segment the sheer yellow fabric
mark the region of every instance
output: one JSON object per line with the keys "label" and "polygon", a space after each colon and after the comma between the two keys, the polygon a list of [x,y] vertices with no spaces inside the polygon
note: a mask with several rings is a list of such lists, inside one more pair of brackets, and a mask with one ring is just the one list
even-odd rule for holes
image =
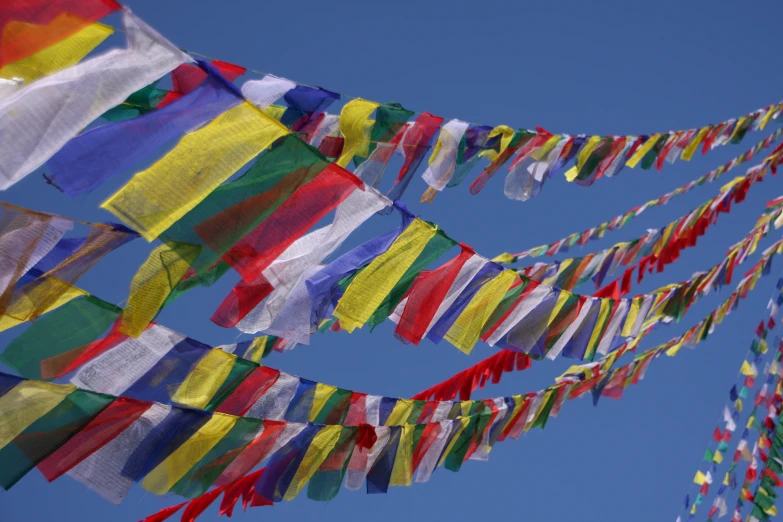
{"label": "sheer yellow fabric", "polygon": [[632,300],[630,305],[629,310],[621,331],[621,336],[627,337],[631,335],[643,302],[644,298],[642,297],[637,297]]}
{"label": "sheer yellow fabric", "polygon": [[412,465],[414,434],[414,425],[407,424],[402,426],[399,444],[392,470],[390,481],[390,486],[412,486]]}
{"label": "sheer yellow fabric", "polygon": [[329,425],[322,428],[314,438],[283,497],[286,500],[291,500],[295,498],[305,485],[312,477],[334,448],[340,436],[342,430],[342,426],[336,425]]}
{"label": "sheer yellow fabric", "polygon": [[777,110],[779,106],[776,105],[771,107],[770,108],[762,119],[759,125],[759,130],[764,130],[764,129],[770,120],[772,116]]}
{"label": "sheer yellow fabric", "polygon": [[120,331],[125,334],[133,337],[137,337],[142,334],[161,308],[173,289],[185,275],[201,251],[201,246],[172,242],[160,246],[152,251],[146,261],[140,266],[131,283],[128,301],[122,316]]}
{"label": "sheer yellow fabric", "polygon": [[598,145],[602,138],[599,136],[591,136],[584,145],[577,155],[575,165],[568,170],[565,174],[567,181],[572,182],[576,179],[581,169],[594,150]]}
{"label": "sheer yellow fabric", "polygon": [[313,400],[309,414],[308,420],[313,422],[331,396],[336,392],[337,388],[333,387],[333,386],[321,383],[317,383]]}
{"label": "sheer yellow fabric", "polygon": [[72,66],[80,61],[96,47],[115,31],[112,27],[97,23],[86,27],[66,38],[27,57],[20,60],[3,66],[0,70],[0,78],[10,79],[15,78],[22,78],[27,84],[42,77]]}
{"label": "sheer yellow fabric", "polygon": [[193,408],[204,409],[226,379],[234,366],[235,355],[219,350],[209,350],[188,375],[171,398],[172,401]]}
{"label": "sheer yellow fabric", "polygon": [[[63,293],[62,282],[51,278],[47,278],[34,288],[33,292],[21,295],[10,303],[4,315],[0,316],[0,332],[23,323],[30,319],[35,311],[42,315],[54,310],[74,299],[89,293],[69,284]],[[48,303],[44,309],[40,309],[38,296],[48,294],[53,291],[57,291],[58,299]]]}
{"label": "sheer yellow fabric", "polygon": [[22,381],[0,398],[0,448],[4,447],[34,422],[57,406],[64,398],[77,388],[73,384],[61,385],[38,381]]}
{"label": "sheer yellow fabric", "polygon": [[414,404],[412,400],[404,399],[398,399],[391,413],[385,423],[386,426],[402,425],[406,422],[413,409]]}
{"label": "sheer yellow fabric", "polygon": [[510,143],[513,138],[515,133],[514,129],[505,125],[499,125],[491,131],[488,137],[488,141],[496,136],[501,135],[501,140],[500,147],[498,151],[488,149],[480,152],[478,156],[487,158],[492,162],[496,160],[499,155],[503,153]]}
{"label": "sheer yellow fabric", "polygon": [[585,359],[591,359],[594,355],[600,341],[601,334],[603,329],[599,326],[605,324],[612,308],[612,301],[606,299],[602,299],[600,305],[596,326],[593,330],[587,348],[586,347]]}
{"label": "sheer yellow fabric", "polygon": [[218,413],[214,413],[210,419],[196,433],[149,473],[142,482],[142,487],[146,490],[158,495],[164,495],[217,444],[234,426],[239,417]]}
{"label": "sheer yellow fabric", "polygon": [[341,112],[339,121],[340,125],[340,130],[344,138],[344,143],[342,152],[337,164],[343,167],[347,166],[365,141],[365,131],[369,117],[380,104],[373,102],[357,98],[347,103],[343,108]]}
{"label": "sheer yellow fabric", "polygon": [[136,230],[150,242],[194,207],[219,185],[228,179],[240,168],[279,138],[290,131],[246,101],[224,113],[207,125],[185,136],[171,152],[147,169],[135,175],[133,179],[101,206]]}
{"label": "sheer yellow fabric", "polygon": [[481,333],[482,328],[502,299],[509,288],[518,277],[516,273],[510,270],[504,270],[480,289],[474,296],[444,336],[446,340],[465,353],[471,352]]}
{"label": "sheer yellow fabric", "polygon": [[361,271],[349,285],[334,311],[333,315],[340,320],[340,327],[349,332],[361,327],[365,323],[420,254],[436,232],[436,228],[416,218],[400,235],[386,252],[380,255]]}
{"label": "sheer yellow fabric", "polygon": [[688,162],[691,159],[697,148],[702,141],[704,137],[710,129],[710,127],[705,127],[700,130],[694,138],[684,150],[680,158]]}
{"label": "sheer yellow fabric", "polygon": [[661,136],[660,134],[652,134],[649,138],[642,146],[640,146],[626,163],[627,167],[634,168],[641,160],[653,147]]}
{"label": "sheer yellow fabric", "polygon": [[204,409],[228,376],[236,360],[236,356],[219,350],[210,350],[196,365],[177,389],[172,398],[172,402],[200,409]]}
{"label": "sheer yellow fabric", "polygon": [[261,337],[255,338],[247,348],[243,357],[244,358],[252,361],[258,363],[262,360],[268,339],[266,335]]}

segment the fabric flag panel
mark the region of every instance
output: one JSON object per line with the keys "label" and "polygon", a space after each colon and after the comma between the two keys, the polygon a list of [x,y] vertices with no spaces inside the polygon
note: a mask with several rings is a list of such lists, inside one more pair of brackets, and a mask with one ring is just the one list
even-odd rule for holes
{"label": "fabric flag panel", "polygon": [[102,205],[151,242],[205,198],[211,192],[249,161],[279,138],[288,133],[287,129],[247,102],[242,103],[224,113],[207,125],[185,136],[172,151],[146,170],[136,174],[131,181]]}
{"label": "fabric flag panel", "polygon": [[7,3],[0,8],[0,66],[19,61],[36,53],[70,36],[96,21],[121,8],[120,4],[113,0],[25,0],[19,2]]}
{"label": "fabric flag panel", "polygon": [[242,101],[233,88],[208,63],[200,62],[201,67],[211,72],[208,78],[191,92],[160,109],[126,121],[111,123],[89,130],[68,142],[47,164],[51,182],[71,197],[91,192],[102,182],[124,172],[171,140],[228,110]]}
{"label": "fabric flag panel", "polygon": [[38,168],[101,114],[122,101],[130,94],[155,80],[190,58],[175,47],[142,21],[126,11],[123,18],[128,44],[127,49],[111,51],[49,76],[21,89],[0,101],[0,154],[4,159],[0,171],[0,189],[7,189]]}

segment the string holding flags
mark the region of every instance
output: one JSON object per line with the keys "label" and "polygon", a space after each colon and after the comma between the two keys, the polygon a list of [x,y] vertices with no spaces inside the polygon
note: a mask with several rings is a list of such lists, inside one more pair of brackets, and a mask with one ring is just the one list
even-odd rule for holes
{"label": "string holding flags", "polygon": [[[343,487],[375,493],[428,480],[439,466],[457,472],[467,460],[485,460],[496,443],[546,426],[573,398],[618,399],[662,356],[672,357],[707,340],[750,293],[783,251],[783,238],[763,249],[761,242],[783,223],[783,197],[771,200],[747,233],[716,264],[679,282],[629,297],[633,277],[671,264],[756,184],[783,163],[780,128],[725,165],[608,221],[541,247],[488,259],[400,202],[419,170],[428,187],[421,201],[432,202],[437,193],[462,183],[474,168],[481,168],[469,189],[475,195],[505,169],[504,195],[521,202],[537,195],[553,175],[585,187],[628,168],[656,169],[741,140],[781,118],[782,102],[718,123],[684,130],[638,135],[571,135],[477,124],[341,94],[270,75],[245,80],[245,67],[183,51],[114,0],[29,0],[0,10],[0,189],[9,189],[41,169],[47,183],[72,199],[92,193],[108,181],[125,177],[121,186],[100,205],[119,222],[92,223],[0,203],[0,331],[29,323],[3,351],[0,360],[20,376],[0,373],[0,485],[7,490],[35,467],[50,481],[66,474],[118,504],[136,482],[155,495],[174,494],[187,499],[146,519],[159,522],[184,509],[183,520],[193,520],[222,495],[220,512],[230,516],[241,497],[244,506],[272,505],[305,494],[313,500],[331,501]],[[700,490],[685,502],[690,517],[714,494],[707,518],[726,515],[742,460],[748,461],[733,520],[752,502],[750,521],[777,515],[775,490],[782,485],[783,433],[778,421],[783,395],[780,339],[767,343],[783,300],[780,280],[765,323],[761,324],[694,481]],[[373,329],[388,319],[398,340],[412,344],[447,342],[468,355],[480,340],[499,350],[494,355],[409,398],[368,394],[305,378],[261,364],[266,356],[308,343],[317,332]],[[765,149],[773,150],[703,204],[659,229],[596,253],[516,270],[502,266],[526,257],[552,256],[624,226],[643,213],[753,160]],[[231,271],[240,278],[212,313],[212,323],[257,337],[214,347],[161,325],[160,313],[196,288],[217,285]],[[155,243],[132,278],[123,307],[99,298],[76,284],[100,261],[139,237]],[[577,360],[550,387],[514,395],[475,400],[473,392],[537,361],[562,357]],[[641,341],[664,325],[678,322],[704,297],[733,282],[735,269],[759,252],[757,260],[716,308],[665,343],[640,350]],[[98,21],[117,10],[122,17],[126,47],[92,55],[114,31]],[[599,288],[621,266],[624,274],[589,296],[572,290],[592,278]],[[359,240],[356,233],[371,219],[393,223],[383,231]],[[389,190],[379,188],[395,154],[402,156]],[[725,460],[724,482],[713,488]]]}

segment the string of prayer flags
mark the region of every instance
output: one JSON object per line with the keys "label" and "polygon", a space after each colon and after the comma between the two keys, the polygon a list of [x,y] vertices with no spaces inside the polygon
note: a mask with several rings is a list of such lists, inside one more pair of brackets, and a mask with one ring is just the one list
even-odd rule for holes
{"label": "string of prayer flags", "polygon": [[75,34],[122,7],[115,0],[27,0],[5,5],[0,9],[0,32],[2,36],[0,46],[0,66],[20,61]]}
{"label": "string of prayer flags", "polygon": [[642,205],[631,209],[609,220],[582,232],[572,234],[548,245],[544,245],[514,254],[504,252],[493,260],[506,264],[513,264],[526,257],[553,256],[561,252],[567,252],[570,248],[578,245],[583,246],[591,240],[603,238],[607,231],[616,231],[628,224],[648,209],[665,205],[673,198],[686,193],[698,186],[711,183],[736,167],[750,161],[762,150],[768,148],[783,136],[783,128],[780,128],[773,133],[742,154],[704,175]]}
{"label": "string of prayer flags", "polygon": [[[738,385],[734,384],[727,403],[724,407],[721,416],[723,427],[719,426],[715,428],[712,438],[714,442],[705,451],[702,465],[705,469],[700,468],[697,472],[695,483],[700,487],[694,497],[693,506],[688,513],[694,516],[699,506],[703,504],[710,491],[711,480],[707,482],[706,477],[720,478],[719,470],[724,458],[728,453],[730,441],[743,417],[742,400],[734,393]],[[767,322],[762,321],[756,331],[755,337],[741,366],[739,373],[742,396],[748,396],[751,389],[757,384],[758,371],[756,366],[763,363],[768,352],[765,348],[765,340],[768,334],[767,325],[775,325],[773,318],[776,314],[774,308],[770,308],[770,312]],[[720,486],[707,516],[711,519],[716,513],[726,514],[728,509],[724,495],[729,484],[720,484]],[[771,371],[779,367],[780,358],[783,353],[783,344],[772,354],[772,359],[765,366],[770,379],[777,377],[777,371]],[[741,445],[747,445],[747,434],[740,438],[737,450],[726,473],[727,479],[734,470],[741,456]],[[760,399],[756,400],[757,405],[766,395],[766,382],[762,381],[765,385],[759,392]],[[686,496],[685,509],[689,508],[690,494]],[[773,294],[771,302],[781,293],[777,289]],[[754,415],[746,409],[745,414]]]}
{"label": "string of prayer flags", "polygon": [[123,22],[127,36],[127,49],[113,50],[41,79],[0,100],[0,154],[4,159],[0,172],[0,189],[7,189],[42,165],[70,140],[108,109],[117,105],[130,94],[165,74],[181,63],[192,60],[127,10],[123,14]]}

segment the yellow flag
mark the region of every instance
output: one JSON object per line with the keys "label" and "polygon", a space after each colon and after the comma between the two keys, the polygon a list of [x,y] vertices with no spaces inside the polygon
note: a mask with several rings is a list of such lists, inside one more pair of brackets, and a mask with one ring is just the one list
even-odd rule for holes
{"label": "yellow flag", "polygon": [[699,130],[699,131],[684,150],[680,158],[686,161],[690,161],[697,148],[702,141],[704,137],[711,128],[712,127],[705,127]]}
{"label": "yellow flag", "polygon": [[488,141],[499,135],[501,136],[500,146],[498,151],[487,149],[480,152],[478,156],[487,158],[492,162],[496,160],[499,155],[503,153],[510,143],[515,134],[514,129],[505,125],[499,125],[491,131],[488,137]]}
{"label": "yellow flag", "polygon": [[150,242],[183,216],[244,165],[279,138],[289,133],[288,129],[246,101],[224,113],[207,125],[187,135],[165,156],[147,169],[135,175],[133,179],[101,206],[136,230]]}
{"label": "yellow flag", "polygon": [[415,425],[406,424],[401,427],[400,438],[397,451],[393,465],[390,480],[390,486],[408,486],[412,485],[412,470],[414,431]]}
{"label": "yellow flag", "polygon": [[736,124],[732,133],[729,139],[732,140],[735,138],[738,132],[748,118],[743,116],[737,120]]}
{"label": "yellow flag", "polygon": [[282,117],[286,110],[286,107],[275,105],[271,105],[262,111],[275,120],[280,121]]}
{"label": "yellow flag", "polygon": [[621,330],[621,335],[625,337],[630,336],[633,330],[633,327],[636,322],[639,313],[644,299],[643,297],[639,297],[632,299],[631,304],[629,308],[628,314]]}
{"label": "yellow flag", "polygon": [[387,251],[376,258],[353,279],[332,314],[340,320],[340,326],[349,333],[363,325],[367,321],[419,255],[436,232],[436,228],[417,218],[400,234]]}
{"label": "yellow flag", "polygon": [[713,462],[717,464],[720,464],[723,460],[723,456],[721,452],[716,450],[713,456]]}
{"label": "yellow flag", "polygon": [[602,139],[600,136],[591,136],[585,143],[577,155],[575,167],[574,165],[565,175],[567,181],[572,182],[575,180],[585,163]]}
{"label": "yellow flag", "polygon": [[697,471],[695,476],[693,482],[698,485],[703,485],[706,480],[706,475],[700,471]]}
{"label": "yellow flag", "polygon": [[481,333],[482,328],[504,296],[506,292],[519,276],[514,271],[504,270],[486,284],[476,293],[463,311],[457,318],[444,337],[450,343],[465,353],[471,352]]}
{"label": "yellow flag", "polygon": [[747,361],[743,361],[740,371],[741,374],[745,376],[755,377],[757,374],[756,368]]}
{"label": "yellow flag", "polygon": [[336,425],[323,426],[313,439],[303,459],[283,497],[286,500],[293,500],[298,494],[304,486],[312,477],[334,448],[339,439],[342,430],[342,426]]}
{"label": "yellow flag", "polygon": [[22,78],[26,83],[30,83],[42,77],[72,66],[78,63],[90,52],[114,32],[114,28],[98,23],[87,26],[64,39],[29,56],[18,61],[0,67],[0,79]]}
{"label": "yellow flag", "polygon": [[22,381],[0,397],[0,450],[12,441],[28,427],[59,404],[68,395],[77,388],[73,384],[61,385],[39,381]]}
{"label": "yellow flag", "polygon": [[629,168],[634,168],[641,160],[654,146],[659,139],[662,134],[652,134],[648,139],[642,146],[640,146],[628,160],[626,164]]}
{"label": "yellow flag", "polygon": [[311,422],[313,422],[331,396],[338,390],[333,386],[321,383],[317,383],[308,419]]}
{"label": "yellow flag", "polygon": [[158,495],[165,494],[189,471],[232,429],[238,418],[234,416],[218,413],[213,413],[212,417],[192,436],[147,475],[142,482],[142,487],[146,490]]}
{"label": "yellow flag", "polygon": [[122,316],[120,328],[121,332],[132,337],[139,337],[155,317],[175,287],[185,275],[201,251],[201,246],[175,242],[171,242],[162,245],[151,252],[148,258],[140,267],[134,276],[132,281],[127,305]]}
{"label": "yellow flag", "polygon": [[53,291],[57,291],[57,299],[46,306],[38,315],[43,315],[56,309],[74,299],[88,294],[87,292],[71,285],[62,293],[63,282],[52,278],[45,278],[35,287],[31,293],[25,293],[12,301],[0,319],[0,332],[13,327],[30,319],[40,303],[38,295],[46,295]]}
{"label": "yellow flag", "polygon": [[759,125],[759,130],[764,130],[764,129],[768,123],[774,113],[777,110],[778,106],[773,104],[762,119]]}
{"label": "yellow flag", "polygon": [[247,348],[244,355],[242,357],[245,359],[258,363],[262,360],[264,351],[265,351],[268,340],[268,336],[262,336],[254,339]]}
{"label": "yellow flag", "polygon": [[200,409],[204,409],[227,378],[236,360],[236,356],[217,349],[212,349],[201,359],[187,376],[172,397],[173,402]]}
{"label": "yellow flag", "polygon": [[344,143],[342,153],[340,157],[337,161],[338,166],[346,167],[365,141],[365,131],[369,117],[380,104],[358,98],[346,103],[341,112],[339,121],[340,125],[340,130],[344,138]]}
{"label": "yellow flag", "polygon": [[392,411],[384,424],[386,426],[392,426],[401,425],[405,423],[413,409],[414,404],[412,400],[404,399],[398,399]]}

